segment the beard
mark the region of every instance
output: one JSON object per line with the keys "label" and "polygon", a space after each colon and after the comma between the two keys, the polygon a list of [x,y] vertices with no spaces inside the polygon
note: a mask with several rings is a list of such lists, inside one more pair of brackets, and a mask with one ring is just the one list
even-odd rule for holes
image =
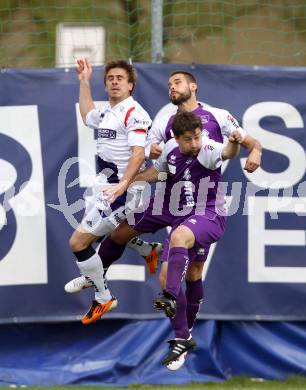
{"label": "beard", "polygon": [[182,93],[178,93],[178,97],[170,96],[170,99],[173,104],[178,106],[184,103],[190,99],[191,97],[191,91],[189,88],[186,92]]}

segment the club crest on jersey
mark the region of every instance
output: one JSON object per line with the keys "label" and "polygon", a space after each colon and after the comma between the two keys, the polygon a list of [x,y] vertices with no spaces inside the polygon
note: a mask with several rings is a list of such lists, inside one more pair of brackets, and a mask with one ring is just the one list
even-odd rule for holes
{"label": "club crest on jersey", "polygon": [[150,122],[149,120],[134,118],[133,117],[134,124],[137,125],[147,127],[149,126]]}
{"label": "club crest on jersey", "polygon": [[204,124],[209,122],[209,115],[202,115],[200,116],[202,124],[204,125]]}
{"label": "club crest on jersey", "polygon": [[176,157],[173,153],[169,158],[169,163],[171,164],[175,164],[176,160]]}
{"label": "club crest on jersey", "polygon": [[98,138],[105,138],[112,139],[116,139],[116,131],[112,129],[100,129],[99,127],[98,132]]}

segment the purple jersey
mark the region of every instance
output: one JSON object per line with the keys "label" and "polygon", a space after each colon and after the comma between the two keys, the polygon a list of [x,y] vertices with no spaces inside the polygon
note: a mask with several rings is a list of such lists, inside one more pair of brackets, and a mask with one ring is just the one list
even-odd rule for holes
{"label": "purple jersey", "polygon": [[[228,111],[206,105],[205,106],[199,103],[198,107],[192,112],[200,117],[203,125],[203,133],[215,141],[223,143],[224,137],[228,137],[235,130],[239,131],[242,135],[244,137],[246,133],[239,125],[237,121]],[[153,123],[149,136],[150,143],[157,143],[166,142],[172,138],[173,138],[172,127],[173,122],[176,112],[161,116],[157,116]]]}
{"label": "purple jersey", "polygon": [[[135,214],[135,223],[131,225],[139,232],[154,232],[167,226],[172,226],[172,231],[181,225],[187,226],[193,233],[196,241],[194,246],[188,253],[191,260],[200,261],[205,261],[211,244],[219,240],[224,233],[226,219],[223,207],[224,203],[224,197],[218,197],[218,184],[221,176],[219,167],[222,163],[222,156],[223,144],[214,141],[202,135],[203,144],[198,155],[193,157],[182,154],[175,139],[168,141],[161,156],[155,163],[155,167],[158,171],[167,173],[166,183],[158,182],[155,196],[151,198],[149,203],[143,212]],[[168,254],[168,247],[167,243],[162,256],[163,260],[167,260]]]}
{"label": "purple jersey", "polygon": [[193,157],[181,153],[177,143],[174,138],[167,142],[162,154],[155,164],[155,168],[160,172],[167,172],[168,176],[166,181],[165,186],[160,186],[159,193],[155,195],[156,212],[169,213],[175,217],[187,216],[192,214],[205,215],[208,213],[219,213],[224,214],[224,196],[221,197],[221,203],[218,195],[218,185],[221,175],[219,167],[222,165],[222,155],[223,144],[214,141],[205,136],[202,137],[203,144],[198,155]]}

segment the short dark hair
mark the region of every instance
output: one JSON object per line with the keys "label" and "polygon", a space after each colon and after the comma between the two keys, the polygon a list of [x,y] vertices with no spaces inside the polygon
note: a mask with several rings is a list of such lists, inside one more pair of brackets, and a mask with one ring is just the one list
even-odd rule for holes
{"label": "short dark hair", "polygon": [[197,83],[195,77],[190,73],[186,71],[182,71],[178,70],[173,72],[170,74],[170,78],[171,77],[177,74],[183,74],[189,83],[190,82]]}
{"label": "short dark hair", "polygon": [[174,119],[172,125],[172,130],[175,136],[178,137],[184,134],[185,132],[190,131],[194,132],[197,128],[203,129],[202,122],[200,118],[192,112],[187,112],[183,111],[185,112],[178,112],[174,117]]}
{"label": "short dark hair", "polygon": [[133,84],[133,88],[131,92],[133,92],[134,89],[136,84],[137,78],[137,76],[135,68],[130,64],[124,60],[117,60],[115,61],[111,61],[106,64],[105,63],[104,72],[104,84],[106,84],[106,78],[109,71],[114,68],[119,68],[123,69],[127,72],[128,76],[128,82],[129,82]]}

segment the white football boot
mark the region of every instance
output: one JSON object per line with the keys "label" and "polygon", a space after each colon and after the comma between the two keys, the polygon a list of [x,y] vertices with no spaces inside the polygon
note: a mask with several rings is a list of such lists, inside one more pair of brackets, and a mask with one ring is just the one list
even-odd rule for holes
{"label": "white football boot", "polygon": [[95,287],[94,284],[89,278],[82,275],[82,276],[76,278],[67,283],[64,287],[65,291],[68,293],[77,293],[83,290],[84,289],[91,287]]}
{"label": "white football boot", "polygon": [[166,365],[166,368],[172,371],[175,371],[181,368],[184,364],[187,356],[187,352],[184,353],[178,357],[179,358],[175,360]]}

